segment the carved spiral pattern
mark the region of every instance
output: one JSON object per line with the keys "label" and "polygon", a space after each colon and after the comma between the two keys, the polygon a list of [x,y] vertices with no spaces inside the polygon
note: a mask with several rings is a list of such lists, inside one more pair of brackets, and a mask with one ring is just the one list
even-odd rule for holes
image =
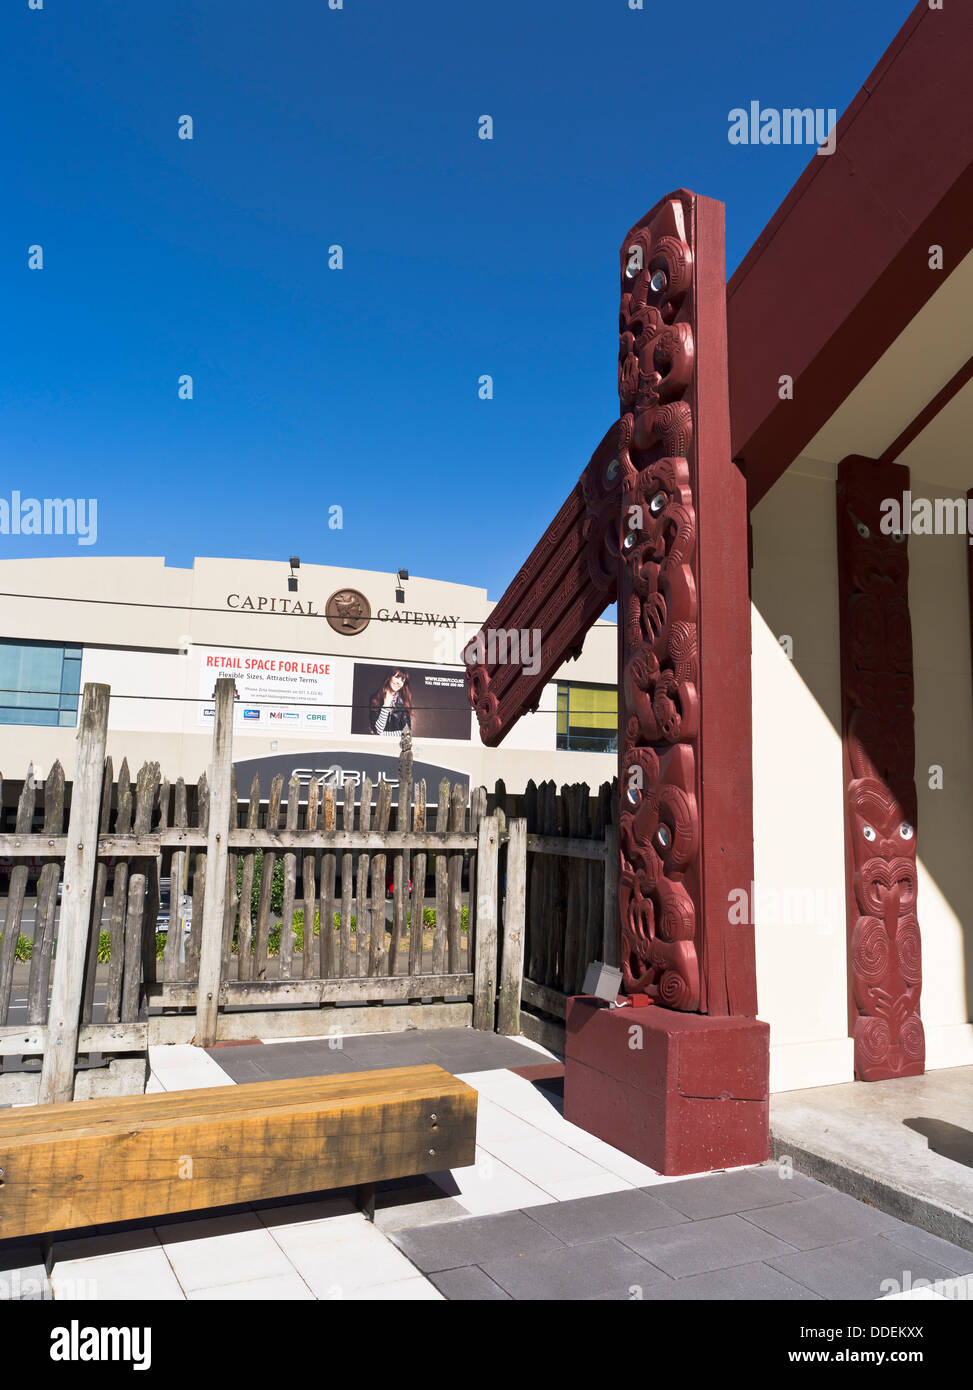
{"label": "carved spiral pattern", "polygon": [[903,978],[909,986],[919,986],[921,982],[921,939],[918,921],[912,916],[901,919],[897,932],[896,943],[899,965]]}
{"label": "carved spiral pattern", "polygon": [[890,954],[890,941],[884,922],[875,917],[864,917],[859,919],[854,932],[853,949],[853,968],[862,980],[872,983],[881,979],[888,969]]}
{"label": "carved spiral pattern", "polygon": [[884,1062],[889,1053],[891,1045],[891,1032],[888,1022],[882,1017],[874,1016],[860,1019],[855,1031],[856,1053],[860,1053],[865,1062],[872,1066]]}
{"label": "carved spiral pattern", "polygon": [[918,1014],[911,1014],[903,1023],[900,1031],[901,1047],[906,1057],[915,1062],[924,1062],[925,1050],[924,1028]]}
{"label": "carved spiral pattern", "polygon": [[695,1007],[690,983],[674,970],[662,972],[658,985],[659,1001],[668,1007],[684,1011],[690,1011]]}

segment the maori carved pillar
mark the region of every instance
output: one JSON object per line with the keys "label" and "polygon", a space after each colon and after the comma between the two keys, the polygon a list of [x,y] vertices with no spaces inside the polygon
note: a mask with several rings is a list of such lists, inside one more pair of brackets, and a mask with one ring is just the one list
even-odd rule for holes
{"label": "maori carved pillar", "polygon": [[[757,1020],[753,924],[729,922],[731,893],[750,890],[753,874],[749,585],[745,480],[730,458],[723,207],[682,189],[664,199],[630,231],[622,246],[619,375],[620,418],[606,433],[578,482],[488,620],[467,648],[467,679],[483,742],[495,747],[524,712],[537,706],[544,687],[607,606],[618,598],[620,957],[626,997],[616,1009],[578,995],[567,1002],[565,1116],[665,1174],[760,1162],[768,1156],[768,1028]],[[541,662],[531,671],[509,657],[513,639],[528,629],[541,638]]]}
{"label": "maori carved pillar", "polygon": [[856,1079],[870,1081],[923,1073],[925,1048],[919,1005],[921,986],[921,946],[917,910],[917,863],[913,658],[908,593],[908,535],[881,531],[881,500],[901,497],[909,488],[909,468],[852,455],[838,465],[837,502],[843,745],[848,912],[850,1009]]}
{"label": "maori carved pillar", "polygon": [[728,923],[729,892],[750,889],[752,858],[749,633],[745,483],[729,456],[723,269],[722,209],[705,199],[682,193],[670,197],[631,230],[621,247],[618,457],[623,492],[618,528],[620,935],[624,988],[670,1008],[714,1014],[756,1014],[752,929]]}

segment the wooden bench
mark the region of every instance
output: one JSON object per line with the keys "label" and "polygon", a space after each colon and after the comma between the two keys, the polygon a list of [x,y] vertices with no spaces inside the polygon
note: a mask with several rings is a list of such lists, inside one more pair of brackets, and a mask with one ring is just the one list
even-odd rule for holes
{"label": "wooden bench", "polygon": [[0,1113],[0,1239],[144,1218],[354,1185],[370,1197],[375,1182],[474,1164],[477,1091],[435,1065],[413,1067],[20,1108]]}

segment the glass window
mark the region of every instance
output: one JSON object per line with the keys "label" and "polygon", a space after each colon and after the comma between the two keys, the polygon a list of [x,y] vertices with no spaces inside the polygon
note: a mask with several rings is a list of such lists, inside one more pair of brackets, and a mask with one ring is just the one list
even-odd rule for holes
{"label": "glass window", "polygon": [[559,682],[557,698],[557,748],[574,751],[617,752],[617,688],[613,686]]}
{"label": "glass window", "polygon": [[81,677],[82,648],[36,642],[22,642],[0,639],[0,724],[17,724],[76,727]]}

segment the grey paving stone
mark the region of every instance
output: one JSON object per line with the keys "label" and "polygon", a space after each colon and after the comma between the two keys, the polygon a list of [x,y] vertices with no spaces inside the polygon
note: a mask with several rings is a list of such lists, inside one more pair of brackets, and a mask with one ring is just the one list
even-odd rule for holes
{"label": "grey paving stone", "polygon": [[569,1244],[648,1231],[687,1222],[688,1218],[647,1192],[635,1189],[546,1204],[526,1209],[526,1213],[563,1241]]}
{"label": "grey paving stone", "polygon": [[469,1218],[391,1233],[391,1238],[423,1273],[436,1272],[472,1264],[482,1264],[489,1259],[531,1254],[552,1250],[563,1252],[566,1247],[560,1240],[539,1224],[521,1212],[509,1212],[496,1215]]}
{"label": "grey paving stone", "polygon": [[953,1273],[946,1267],[879,1235],[847,1241],[821,1248],[772,1258],[767,1261],[772,1267],[830,1300],[873,1300],[894,1292],[903,1291],[920,1278],[932,1281],[950,1279]]}
{"label": "grey paving stone", "polygon": [[756,1262],[793,1251],[793,1247],[756,1227],[736,1214],[704,1220],[694,1221],[660,1230],[621,1237],[625,1244],[675,1278]]}
{"label": "grey paving stone", "polygon": [[614,1238],[573,1245],[569,1252],[559,1250],[488,1260],[483,1265],[484,1271],[515,1299],[522,1301],[553,1300],[630,1300],[641,1297],[645,1289],[668,1278],[663,1272]]}
{"label": "grey paving stone", "polygon": [[643,1296],[646,1301],[821,1301],[820,1296],[764,1263],[755,1263],[681,1278],[647,1288]]}
{"label": "grey paving stone", "polygon": [[539,1054],[533,1049],[508,1038],[471,1029],[444,1029],[422,1034],[416,1031],[343,1037],[339,1048],[326,1040],[298,1040],[274,1044],[208,1049],[209,1055],[237,1082],[302,1077],[436,1063],[452,1074],[535,1064]]}
{"label": "grey paving stone", "polygon": [[929,1232],[900,1222],[896,1226],[883,1234],[886,1239],[891,1239],[897,1244],[944,1265],[958,1275],[965,1275],[973,1273],[973,1253]]}
{"label": "grey paving stone", "polygon": [[897,1219],[843,1194],[832,1193],[828,1195],[743,1213],[745,1219],[798,1249],[805,1250],[888,1231],[900,1225]]}
{"label": "grey paving stone", "polygon": [[830,1189],[812,1179],[792,1172],[790,1177],[782,1178],[780,1168],[775,1164],[759,1168],[704,1176],[674,1183],[666,1183],[647,1189],[693,1220],[710,1218],[827,1194]]}
{"label": "grey paving stone", "polygon": [[450,1301],[510,1301],[510,1295],[497,1284],[477,1266],[468,1266],[429,1275],[430,1282]]}

